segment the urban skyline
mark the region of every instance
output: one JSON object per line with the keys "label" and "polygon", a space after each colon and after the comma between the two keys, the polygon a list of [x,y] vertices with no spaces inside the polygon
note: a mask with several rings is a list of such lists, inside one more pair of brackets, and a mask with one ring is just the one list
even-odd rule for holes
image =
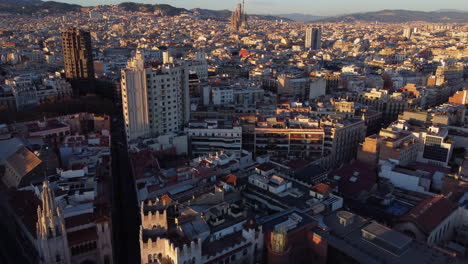
{"label": "urban skyline", "polygon": [[[287,2],[279,0],[248,0],[246,3],[246,12],[250,14],[284,14],[293,13],[323,16],[331,16],[355,13],[385,10],[408,10],[419,11],[456,10],[468,12],[468,4],[462,0],[437,1],[433,0],[427,1],[409,1],[400,0],[385,2],[370,2],[365,0],[349,1],[342,0],[322,1],[314,1],[313,3],[306,0],[292,0]],[[161,0],[156,2],[147,0],[137,0],[132,2],[151,4],[168,4],[176,7],[192,9],[193,8],[200,8],[218,10],[234,10],[234,6],[242,1],[232,0],[227,1],[205,0],[200,1],[182,0]],[[60,0],[59,2],[78,4],[85,6],[116,4],[129,1],[121,0],[93,0],[84,2],[81,0]]]}

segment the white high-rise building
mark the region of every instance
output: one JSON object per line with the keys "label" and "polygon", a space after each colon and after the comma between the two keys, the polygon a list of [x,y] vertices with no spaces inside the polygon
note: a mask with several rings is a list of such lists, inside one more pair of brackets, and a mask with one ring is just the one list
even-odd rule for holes
{"label": "white high-rise building", "polygon": [[149,135],[150,131],[149,126],[147,88],[146,71],[144,67],[144,61],[143,54],[137,53],[135,57],[129,61],[127,68],[122,70],[121,75],[121,86],[123,111],[127,140],[130,140]]}
{"label": "white high-rise building", "polygon": [[181,131],[184,125],[189,119],[190,107],[189,97],[188,74],[187,67],[183,64],[165,64],[157,68],[145,67],[144,57],[141,53],[137,53],[135,57],[130,61],[126,69],[122,70],[122,82],[121,80],[123,112],[126,128],[127,142],[141,137],[152,136],[157,136],[169,133]]}
{"label": "white high-rise building", "polygon": [[410,39],[412,35],[412,29],[409,27],[405,27],[403,30],[403,37]]}

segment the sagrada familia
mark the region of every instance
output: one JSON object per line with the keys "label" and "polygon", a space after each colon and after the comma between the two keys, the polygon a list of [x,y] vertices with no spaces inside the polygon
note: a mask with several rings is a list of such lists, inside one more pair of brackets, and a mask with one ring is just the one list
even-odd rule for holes
{"label": "sagrada familia", "polygon": [[237,6],[236,10],[232,13],[231,22],[231,29],[234,31],[239,31],[248,29],[247,17],[245,13],[245,3],[240,4],[240,2]]}

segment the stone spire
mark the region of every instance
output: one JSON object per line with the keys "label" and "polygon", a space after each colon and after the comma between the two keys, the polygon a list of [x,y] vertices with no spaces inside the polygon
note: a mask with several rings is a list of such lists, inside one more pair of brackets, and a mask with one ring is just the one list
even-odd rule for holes
{"label": "stone spire", "polygon": [[248,29],[247,16],[245,12],[245,0],[243,0],[242,6],[241,19],[241,28],[245,30]]}
{"label": "stone spire", "polygon": [[64,219],[61,209],[57,204],[52,190],[47,180],[43,182],[43,189],[41,194],[42,204],[42,209],[40,205],[37,210],[38,220],[36,226],[38,245],[41,256],[45,263],[60,263],[67,264],[71,263]]}
{"label": "stone spire", "polygon": [[239,3],[236,8],[236,10],[232,13],[231,20],[231,30],[236,31],[245,30],[248,28],[247,19],[245,12],[245,2],[244,0],[242,4]]}

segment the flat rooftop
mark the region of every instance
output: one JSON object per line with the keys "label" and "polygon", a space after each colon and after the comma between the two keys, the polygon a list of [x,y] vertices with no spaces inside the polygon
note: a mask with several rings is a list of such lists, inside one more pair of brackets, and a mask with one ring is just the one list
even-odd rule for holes
{"label": "flat rooftop", "polygon": [[287,230],[288,232],[294,230],[303,226],[314,222],[315,221],[312,217],[307,214],[300,212],[297,208],[293,208],[288,210],[282,211],[277,213],[258,220],[259,224],[263,226],[263,231],[275,231],[275,228],[279,225],[286,222],[292,218],[292,219],[296,220],[296,225],[294,228]]}
{"label": "flat rooftop", "polygon": [[[345,225],[341,222],[337,214],[340,212],[335,212],[323,217],[323,223],[324,227],[314,229],[313,232],[327,242],[331,246],[340,250],[360,263],[372,264],[391,263],[439,264],[462,263],[457,259],[436,249],[430,247],[425,244],[412,239],[404,234],[391,229],[376,222],[351,213],[354,218]],[[333,259],[333,255],[328,257]]]}
{"label": "flat rooftop", "polygon": [[375,237],[376,239],[381,241],[397,249],[402,250],[406,247],[412,242],[411,238],[399,232],[393,230],[387,227],[382,225],[375,222],[372,223],[362,228],[362,232],[366,232],[371,235]]}

